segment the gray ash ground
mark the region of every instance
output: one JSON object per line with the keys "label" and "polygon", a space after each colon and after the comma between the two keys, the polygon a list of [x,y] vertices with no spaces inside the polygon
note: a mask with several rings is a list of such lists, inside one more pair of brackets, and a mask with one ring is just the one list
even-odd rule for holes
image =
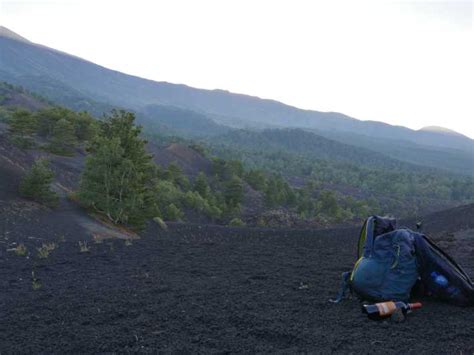
{"label": "gray ash ground", "polygon": [[[399,353],[474,353],[474,309],[457,307],[424,299],[424,307],[402,323],[370,321],[362,314],[358,300],[348,300],[336,306],[327,302],[338,290],[341,272],[352,268],[358,234],[357,229],[313,230],[277,230],[174,224],[166,232],[153,225],[131,244],[121,239],[105,240],[97,244],[92,241],[90,230],[76,222],[79,212],[73,209],[54,212],[41,208],[19,206],[15,213],[10,202],[1,212],[0,247],[0,353],[126,352],[234,352]],[[56,241],[57,247],[47,259],[38,259],[36,250],[44,241]],[[6,249],[19,242],[26,244],[30,257],[21,257]],[[80,253],[78,241],[89,241],[90,252]],[[32,270],[41,284],[41,289],[32,290]],[[472,259],[472,249],[461,255]],[[454,233],[456,225],[445,233]],[[473,248],[474,242],[471,238],[468,244]]]}

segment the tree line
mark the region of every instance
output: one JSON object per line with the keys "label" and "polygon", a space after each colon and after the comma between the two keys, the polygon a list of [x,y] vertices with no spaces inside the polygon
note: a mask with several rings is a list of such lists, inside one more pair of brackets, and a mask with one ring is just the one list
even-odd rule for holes
{"label": "tree line", "polygon": [[[157,217],[170,221],[183,219],[185,210],[192,210],[215,222],[231,221],[232,225],[241,225],[240,214],[246,185],[262,193],[267,208],[286,208],[295,210],[304,218],[320,218],[329,222],[366,214],[370,208],[365,203],[337,196],[334,192],[322,190],[318,195],[314,195],[314,186],[297,189],[293,188],[280,176],[257,169],[246,170],[241,161],[212,158],[212,168],[209,176],[201,172],[191,181],[174,162],[165,168],[154,164],[151,155],[146,152],[146,141],[142,136],[141,127],[135,125],[135,115],[125,111],[114,111],[99,121],[91,121],[89,116],[82,113],[74,115],[71,111],[54,108],[27,114],[23,111],[15,111],[9,124],[15,140],[15,134],[24,133],[21,139],[32,139],[33,134],[50,139],[48,150],[64,153],[64,146],[55,140],[65,136],[56,134],[58,122],[68,122],[70,129],[67,137],[70,143],[87,141],[87,156],[79,187],[74,196],[84,207],[103,216],[113,223],[134,226],[141,229],[147,220]],[[40,160],[34,164],[29,174],[22,180],[21,191],[23,195],[53,206],[57,201],[57,195],[49,188],[53,176],[46,161]],[[34,131],[18,130],[19,122],[35,121]],[[197,144],[190,146],[204,155],[205,149]],[[60,150],[52,149],[51,144],[63,148]]]}
{"label": "tree line", "polygon": [[[10,115],[8,120],[12,142],[28,149],[36,145],[55,154],[73,155],[76,147],[81,144],[88,154],[79,189],[74,195],[83,206],[102,215],[114,223],[142,227],[146,220],[157,217],[167,220],[179,220],[184,218],[186,211],[193,211],[213,222],[239,224],[246,186],[260,193],[267,209],[282,208],[296,212],[302,219],[316,219],[328,224],[348,220],[365,218],[368,214],[382,213],[407,206],[411,197],[417,198],[426,196],[453,200],[474,198],[471,181],[412,173],[380,170],[338,162],[312,161],[282,152],[260,152],[229,149],[223,152],[233,151],[233,155],[208,156],[212,162],[212,172],[208,175],[201,172],[191,180],[183,173],[178,165],[174,163],[165,168],[155,165],[145,148],[146,143],[140,127],[136,125],[134,114],[124,111],[114,111],[100,120],[96,120],[86,112],[75,112],[58,106],[35,111],[17,110]],[[54,193],[46,188],[53,180],[46,161],[39,161],[24,181],[21,190],[24,195],[53,206],[57,198]],[[357,199],[326,187],[331,184],[357,187],[364,190],[391,196],[383,201],[369,196]],[[303,186],[296,188],[289,185],[288,180],[290,168],[293,174],[305,177]],[[202,154],[208,155],[208,147],[183,141]],[[421,207],[414,203],[406,213],[412,213]]]}

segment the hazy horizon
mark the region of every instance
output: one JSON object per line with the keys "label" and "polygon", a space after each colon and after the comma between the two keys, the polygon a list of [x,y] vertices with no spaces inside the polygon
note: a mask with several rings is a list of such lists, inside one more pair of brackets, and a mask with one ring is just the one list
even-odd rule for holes
{"label": "hazy horizon", "polygon": [[185,1],[162,2],[124,1],[93,3],[89,1],[4,1],[0,3],[0,24],[31,41],[64,51],[109,68],[153,80],[184,84],[205,89],[219,89],[275,100],[304,109],[340,112],[362,120],[374,120],[416,129],[426,126],[442,126],[474,138],[474,110],[472,102],[473,62],[472,1],[438,2],[425,1],[405,2],[363,2],[355,4],[346,1],[318,2],[261,1],[257,3],[245,1],[201,1],[197,3]]}

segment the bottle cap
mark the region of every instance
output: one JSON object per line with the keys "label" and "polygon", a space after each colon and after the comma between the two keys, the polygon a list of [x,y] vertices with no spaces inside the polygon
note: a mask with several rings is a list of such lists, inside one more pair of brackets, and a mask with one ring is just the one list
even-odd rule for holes
{"label": "bottle cap", "polygon": [[422,303],[416,302],[418,303],[413,303],[409,304],[410,308],[410,309],[415,310],[413,309],[418,309],[422,308]]}

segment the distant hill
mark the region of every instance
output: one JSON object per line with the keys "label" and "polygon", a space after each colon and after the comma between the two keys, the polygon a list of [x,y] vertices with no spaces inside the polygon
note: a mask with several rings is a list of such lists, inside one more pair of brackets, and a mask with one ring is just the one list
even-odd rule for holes
{"label": "distant hill", "polygon": [[[426,129],[418,131],[374,121],[361,121],[339,113],[303,110],[275,101],[218,90],[205,90],[192,88],[187,86],[149,80],[111,70],[74,56],[40,45],[29,42],[5,28],[0,34],[0,79],[26,87],[75,110],[87,110],[97,115],[115,106],[131,109],[142,115],[142,122],[158,121],[157,131],[164,127],[175,133],[190,136],[199,136],[221,134],[225,126],[237,128],[298,128],[317,131],[318,135],[379,151],[384,147],[384,141],[388,140],[384,153],[394,158],[429,166],[435,166],[453,171],[474,174],[469,167],[474,165],[474,141],[465,136]],[[454,151],[461,151],[454,168],[446,159],[426,159],[427,155],[435,156],[438,152]],[[415,144],[420,150],[404,149]],[[168,116],[167,122],[162,115],[163,111]],[[383,142],[371,146],[372,141]]]}
{"label": "distant hill", "polygon": [[466,150],[428,146],[414,142],[408,141],[403,141],[393,138],[367,137],[369,136],[354,133],[342,132],[322,132],[319,130],[311,130],[315,133],[337,141],[342,143],[364,148],[381,153],[389,157],[417,165],[439,169],[465,175],[474,175],[474,150]]}
{"label": "distant hill", "polygon": [[425,132],[429,132],[441,134],[450,135],[459,136],[467,138],[467,137],[453,130],[448,129],[443,127],[437,126],[427,126],[422,128],[418,131]]}

